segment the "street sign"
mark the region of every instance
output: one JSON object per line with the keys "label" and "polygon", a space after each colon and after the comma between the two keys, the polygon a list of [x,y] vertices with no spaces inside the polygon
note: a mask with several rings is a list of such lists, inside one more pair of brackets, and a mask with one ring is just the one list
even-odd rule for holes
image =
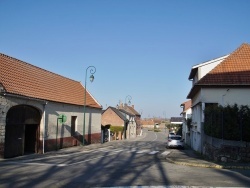
{"label": "street sign", "polygon": [[63,114],[60,114],[58,118],[59,122],[61,123],[65,123],[67,120],[67,116]]}

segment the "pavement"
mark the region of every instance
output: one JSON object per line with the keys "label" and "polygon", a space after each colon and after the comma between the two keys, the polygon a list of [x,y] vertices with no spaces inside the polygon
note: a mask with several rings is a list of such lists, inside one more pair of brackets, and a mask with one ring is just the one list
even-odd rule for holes
{"label": "pavement", "polygon": [[[166,150],[168,154],[164,157],[167,162],[172,163],[178,165],[182,165],[196,167],[210,168],[223,169],[239,169],[250,170],[250,163],[220,163],[212,161],[207,160],[201,155],[196,152],[190,148],[186,147],[186,148],[181,150],[179,149],[166,149]],[[79,146],[61,149],[57,151],[46,152],[45,154],[30,154],[17,157],[8,159],[0,159],[0,161],[12,161],[25,160],[29,160],[46,157],[60,155],[65,155],[80,152],[84,150],[90,150],[99,148],[103,147],[112,146],[112,142],[108,142],[104,144],[94,144],[83,146]]]}
{"label": "pavement", "polygon": [[250,170],[250,163],[221,163],[209,160],[206,160],[204,157],[193,150],[189,148],[186,148],[182,150],[174,149],[173,148],[167,156],[166,155],[166,160],[171,163],[179,165],[191,166],[196,167],[210,168],[223,169],[239,169]]}

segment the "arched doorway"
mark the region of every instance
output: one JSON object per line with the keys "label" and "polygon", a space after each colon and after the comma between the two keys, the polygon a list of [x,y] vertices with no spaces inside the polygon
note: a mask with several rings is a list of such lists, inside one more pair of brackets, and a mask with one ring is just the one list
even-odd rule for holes
{"label": "arched doorway", "polygon": [[4,156],[6,158],[14,157],[23,155],[29,153],[36,153],[38,152],[39,138],[39,127],[41,119],[41,115],[37,109],[31,106],[25,105],[19,105],[13,107],[8,111],[6,119],[5,143]]}

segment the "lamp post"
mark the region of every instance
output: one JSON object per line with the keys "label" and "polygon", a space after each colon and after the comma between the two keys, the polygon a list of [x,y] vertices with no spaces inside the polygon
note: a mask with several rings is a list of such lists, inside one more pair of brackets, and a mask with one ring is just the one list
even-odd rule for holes
{"label": "lamp post", "polygon": [[129,94],[127,97],[126,95],[125,101],[125,106],[128,98],[128,102],[130,105],[132,98]]}
{"label": "lamp post", "polygon": [[144,110],[140,109],[140,112],[139,112],[142,117],[142,115],[143,111]]}
{"label": "lamp post", "polygon": [[87,88],[86,90],[87,82],[87,77],[88,69],[90,69],[89,71],[91,75],[90,76],[89,78],[91,83],[92,82],[94,81],[94,75],[92,75],[96,72],[96,68],[94,66],[90,66],[86,69],[85,78],[85,88],[83,89],[85,89],[84,93],[85,91],[84,96],[84,111],[83,109],[84,113],[83,128],[83,139],[82,144],[85,145],[85,122],[86,106],[86,92]]}
{"label": "lamp post", "polygon": [[[125,99],[124,110],[126,111],[125,109],[127,102],[127,98],[128,100],[128,102],[130,105],[132,98],[130,95],[127,95]],[[125,114],[124,127],[124,138],[125,140],[126,130],[126,122],[127,124],[126,117],[126,113]]]}

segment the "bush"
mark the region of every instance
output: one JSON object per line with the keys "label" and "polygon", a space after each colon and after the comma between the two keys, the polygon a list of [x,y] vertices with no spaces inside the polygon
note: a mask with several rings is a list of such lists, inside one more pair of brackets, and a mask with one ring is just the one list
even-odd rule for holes
{"label": "bush", "polygon": [[110,129],[110,131],[114,133],[118,133],[117,134],[120,132],[123,132],[124,128],[123,126],[112,126],[111,124]]}
{"label": "bush", "polygon": [[161,130],[157,128],[156,129],[155,127],[154,132],[161,132]]}
{"label": "bush", "polygon": [[240,107],[236,104],[235,104],[231,106],[230,105],[224,106],[226,107],[212,105],[205,108],[204,113],[205,118],[204,125],[204,131],[207,135],[218,138],[222,138],[228,140],[237,140],[250,141],[250,110],[248,106],[244,105],[240,106]]}

